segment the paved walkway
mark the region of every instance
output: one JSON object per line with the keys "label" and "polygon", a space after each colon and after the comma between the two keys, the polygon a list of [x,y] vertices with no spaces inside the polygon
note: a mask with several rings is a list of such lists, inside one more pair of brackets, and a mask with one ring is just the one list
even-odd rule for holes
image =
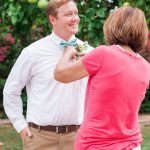
{"label": "paved walkway", "polygon": [[139,116],[140,124],[143,125],[150,125],[150,114],[140,114]]}
{"label": "paved walkway", "polygon": [[[143,125],[150,125],[150,114],[143,114],[139,115],[140,124]],[[7,125],[11,124],[9,120],[7,119],[0,119],[0,125]]]}
{"label": "paved walkway", "polygon": [[7,125],[8,123],[8,125],[12,123],[7,119],[0,119],[0,125]]}

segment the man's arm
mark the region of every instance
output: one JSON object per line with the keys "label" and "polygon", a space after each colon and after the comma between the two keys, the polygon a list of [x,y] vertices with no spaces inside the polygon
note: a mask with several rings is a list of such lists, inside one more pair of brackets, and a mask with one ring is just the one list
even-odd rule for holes
{"label": "man's arm", "polygon": [[71,59],[75,56],[77,52],[76,51],[73,47],[67,46],[65,49],[63,57],[61,58],[56,67],[54,72],[54,76],[56,80],[64,83],[72,82],[73,81],[78,80],[85,77],[89,75],[84,66],[80,58],[79,60],[78,60],[71,63]]}
{"label": "man's arm", "polygon": [[21,92],[25,85],[29,80],[31,75],[30,73],[31,67],[31,57],[28,51],[23,50],[23,51],[19,57],[18,58],[11,71],[5,84],[4,91],[3,89],[4,98],[3,103],[5,111],[7,115],[11,121],[14,127],[17,131],[17,132],[21,132],[25,127],[26,129],[28,125],[23,115],[22,101],[21,96]]}

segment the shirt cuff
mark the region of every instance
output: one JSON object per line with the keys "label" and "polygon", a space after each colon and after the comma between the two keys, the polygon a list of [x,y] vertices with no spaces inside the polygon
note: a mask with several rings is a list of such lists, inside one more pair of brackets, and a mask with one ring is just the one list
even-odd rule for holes
{"label": "shirt cuff", "polygon": [[18,133],[22,131],[22,130],[28,126],[28,125],[25,119],[20,119],[22,120],[18,120],[14,122],[13,121],[13,125],[16,130]]}

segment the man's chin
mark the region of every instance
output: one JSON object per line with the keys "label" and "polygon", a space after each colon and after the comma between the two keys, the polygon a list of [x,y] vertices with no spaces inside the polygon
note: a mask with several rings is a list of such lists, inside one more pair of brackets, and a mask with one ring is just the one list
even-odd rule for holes
{"label": "man's chin", "polygon": [[69,31],[69,30],[65,32],[68,33],[68,35],[72,36],[73,35],[77,34],[78,30],[71,30]]}
{"label": "man's chin", "polygon": [[72,30],[72,34],[77,34],[78,30],[74,30],[73,32]]}

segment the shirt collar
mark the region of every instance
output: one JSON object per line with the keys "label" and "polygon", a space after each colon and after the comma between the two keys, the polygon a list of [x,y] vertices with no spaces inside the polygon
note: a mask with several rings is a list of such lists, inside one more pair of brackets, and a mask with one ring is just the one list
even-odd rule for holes
{"label": "shirt collar", "polygon": [[[51,38],[55,44],[56,43],[57,45],[61,45],[60,44],[62,40],[65,41],[65,40],[56,35],[52,30],[51,37]],[[69,40],[71,40],[75,38],[75,34],[74,36],[73,34]]]}

